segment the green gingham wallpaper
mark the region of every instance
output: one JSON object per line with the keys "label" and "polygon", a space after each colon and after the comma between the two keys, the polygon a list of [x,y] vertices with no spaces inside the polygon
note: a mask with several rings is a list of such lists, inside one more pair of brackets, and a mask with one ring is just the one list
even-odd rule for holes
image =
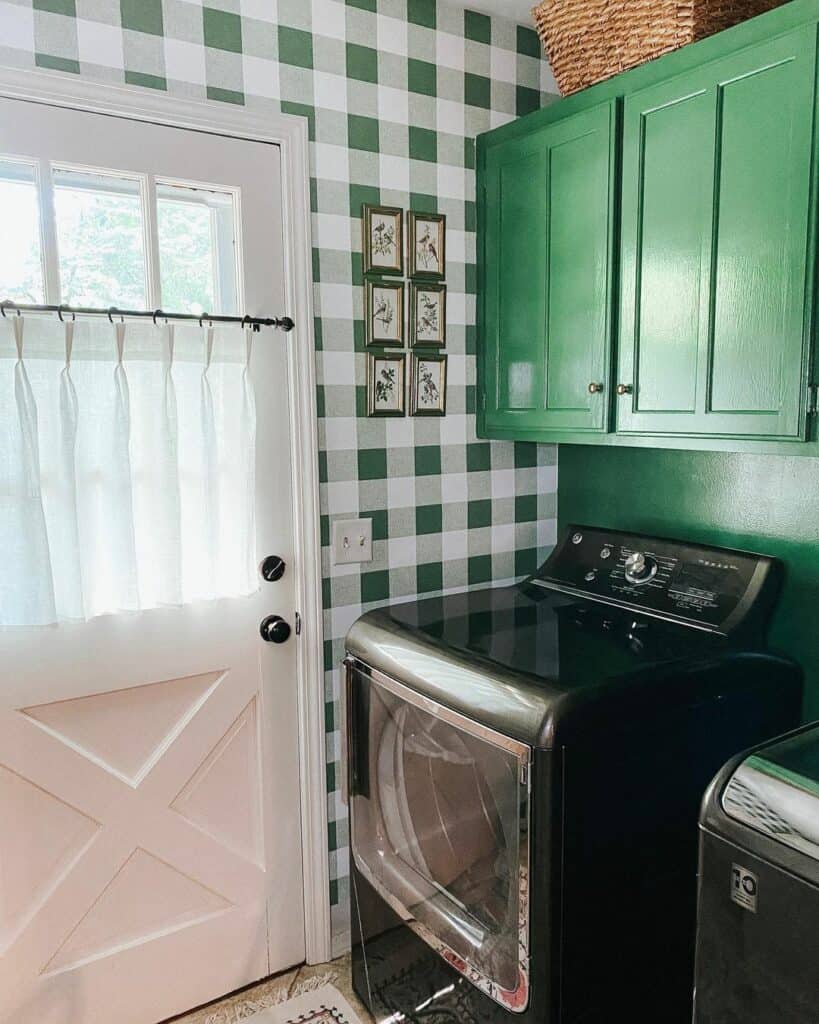
{"label": "green gingham wallpaper", "polygon": [[[346,630],[362,611],[376,604],[512,579],[532,570],[554,539],[556,478],[554,448],[478,441],[475,434],[475,135],[537,107],[556,89],[532,28],[431,0],[0,0],[0,64],[32,66],[166,91],[177,96],[248,105],[256,111],[280,110],[308,117],[310,126],[323,557],[329,841],[334,945],[342,949],[349,935],[347,817],[339,792],[339,666]],[[447,249],[449,388],[446,418],[366,419],[360,212],[363,201],[447,214]],[[361,566],[332,566],[328,546],[331,520],[362,515],[373,518],[374,560]]]}

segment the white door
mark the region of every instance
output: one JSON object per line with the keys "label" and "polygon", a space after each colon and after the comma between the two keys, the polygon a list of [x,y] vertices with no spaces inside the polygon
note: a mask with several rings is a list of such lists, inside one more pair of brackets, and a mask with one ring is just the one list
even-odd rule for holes
{"label": "white door", "polygon": [[[42,626],[0,628],[0,1021],[15,1024],[152,1024],[304,959],[304,927],[299,806],[296,634],[280,645],[261,641],[259,622],[273,612],[294,624],[294,548],[286,349],[283,336],[267,328],[252,337],[251,369],[256,391],[256,556],[281,555],[289,569],[277,583],[260,580],[254,593]],[[144,282],[132,273],[124,290],[147,308],[172,307],[192,279],[224,313],[284,314],[279,150],[271,145],[12,100],[0,100],[0,189],[19,172],[46,204],[41,237],[44,252],[41,301],[108,306],[81,300],[105,284],[92,257],[68,265],[71,245],[82,246],[81,222],[64,203],[65,224],[47,214],[71,195],[135,197],[143,216]],[[189,204],[191,225],[204,207],[215,252],[209,269],[190,268],[197,240],[162,238],[162,202]],[[0,327],[0,374],[12,374],[16,357],[10,316]],[[124,363],[127,372],[131,326],[124,327]],[[10,274],[8,251],[0,260],[0,277]]]}

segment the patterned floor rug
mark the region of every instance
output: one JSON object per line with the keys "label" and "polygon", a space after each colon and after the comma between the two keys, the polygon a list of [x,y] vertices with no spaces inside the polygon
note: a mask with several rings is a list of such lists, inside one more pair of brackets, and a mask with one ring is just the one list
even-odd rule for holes
{"label": "patterned floor rug", "polygon": [[273,1007],[264,1010],[247,1018],[248,1024],[363,1024],[361,1017],[356,1013],[338,990],[332,985],[328,984]]}

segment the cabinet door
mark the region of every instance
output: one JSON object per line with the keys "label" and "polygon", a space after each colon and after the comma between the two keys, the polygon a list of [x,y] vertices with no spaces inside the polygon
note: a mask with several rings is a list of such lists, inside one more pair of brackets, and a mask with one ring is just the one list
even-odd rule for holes
{"label": "cabinet door", "polygon": [[810,27],[749,49],[625,98],[624,119],[619,382],[632,390],[617,398],[617,430],[626,432],[681,433],[786,439],[804,437],[810,326],[811,170],[816,62],[816,27]]}
{"label": "cabinet door", "polygon": [[[599,432],[606,429],[608,417],[611,289],[613,104],[606,104],[490,149],[486,158],[482,250],[484,269],[481,378],[484,425],[488,437],[496,430],[518,432],[521,437],[563,430]],[[591,393],[589,384],[601,387]]]}

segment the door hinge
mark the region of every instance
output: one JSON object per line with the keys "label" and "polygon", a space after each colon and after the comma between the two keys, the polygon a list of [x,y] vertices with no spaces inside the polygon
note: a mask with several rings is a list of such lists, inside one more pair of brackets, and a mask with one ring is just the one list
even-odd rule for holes
{"label": "door hinge", "polygon": [[808,415],[815,415],[817,412],[817,406],[819,391],[819,384],[808,384],[808,407],[807,409]]}
{"label": "door hinge", "polygon": [[301,634],[302,630],[302,618],[299,612],[296,610],[294,617],[295,628],[295,632],[297,636]]}

